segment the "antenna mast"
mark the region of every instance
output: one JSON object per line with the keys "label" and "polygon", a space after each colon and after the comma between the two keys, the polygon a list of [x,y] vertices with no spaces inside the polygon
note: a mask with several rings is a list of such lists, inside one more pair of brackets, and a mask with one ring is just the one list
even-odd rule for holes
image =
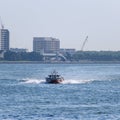
{"label": "antenna mast", "polygon": [[86,36],[86,37],[81,48],[81,51],[83,51],[85,45],[88,39],[88,36]]}

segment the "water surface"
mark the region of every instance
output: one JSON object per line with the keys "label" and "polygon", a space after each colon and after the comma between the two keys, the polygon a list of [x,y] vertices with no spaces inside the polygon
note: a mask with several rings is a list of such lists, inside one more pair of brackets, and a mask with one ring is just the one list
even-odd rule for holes
{"label": "water surface", "polygon": [[[0,120],[119,120],[120,118],[120,64],[0,64]],[[46,84],[45,77],[55,69],[64,77],[65,81],[61,84],[53,85],[55,84]]]}

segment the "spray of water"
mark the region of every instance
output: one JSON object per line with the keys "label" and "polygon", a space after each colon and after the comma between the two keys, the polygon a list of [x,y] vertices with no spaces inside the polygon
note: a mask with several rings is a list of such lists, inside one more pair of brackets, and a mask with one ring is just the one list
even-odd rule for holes
{"label": "spray of water", "polygon": [[[26,78],[22,80],[22,83],[29,84],[46,84],[46,81],[45,80],[37,79]],[[82,84],[89,83],[95,80],[78,80],[68,79],[70,80],[65,80],[60,84]]]}

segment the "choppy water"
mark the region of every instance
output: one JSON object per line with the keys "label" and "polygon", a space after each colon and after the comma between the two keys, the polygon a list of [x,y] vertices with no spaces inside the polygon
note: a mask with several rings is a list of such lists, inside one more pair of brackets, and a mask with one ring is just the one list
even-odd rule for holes
{"label": "choppy water", "polygon": [[[80,65],[74,64],[0,64],[0,120],[120,120],[120,64],[84,64]],[[45,77],[55,69],[64,77],[65,81],[61,84],[53,85],[55,84],[45,84]]]}

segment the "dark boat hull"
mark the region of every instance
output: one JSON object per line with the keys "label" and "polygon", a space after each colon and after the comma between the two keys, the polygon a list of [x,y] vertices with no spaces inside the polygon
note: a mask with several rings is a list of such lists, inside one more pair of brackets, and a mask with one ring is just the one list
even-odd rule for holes
{"label": "dark boat hull", "polygon": [[63,80],[61,79],[49,80],[51,79],[46,79],[47,84],[48,83],[55,84],[59,84],[63,82]]}

